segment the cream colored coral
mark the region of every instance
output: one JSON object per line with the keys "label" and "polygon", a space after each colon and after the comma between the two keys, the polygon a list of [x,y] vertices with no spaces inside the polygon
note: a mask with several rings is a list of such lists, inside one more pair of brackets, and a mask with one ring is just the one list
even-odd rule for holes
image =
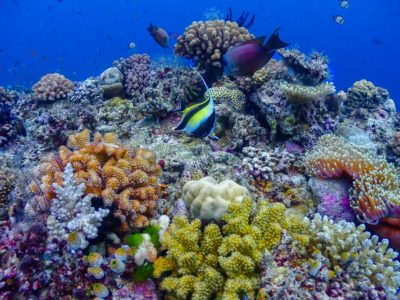
{"label": "cream colored coral", "polygon": [[213,219],[219,221],[226,212],[229,204],[235,202],[241,203],[245,198],[250,198],[249,191],[244,187],[228,179],[219,183],[211,177],[204,177],[204,178],[187,182],[183,188],[183,198],[187,207],[190,211],[193,217],[197,217],[204,220],[209,220]]}

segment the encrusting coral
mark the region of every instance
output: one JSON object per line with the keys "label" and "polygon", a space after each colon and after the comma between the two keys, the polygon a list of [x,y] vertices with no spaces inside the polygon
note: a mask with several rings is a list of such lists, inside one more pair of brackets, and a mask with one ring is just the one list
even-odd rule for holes
{"label": "encrusting coral", "polygon": [[[220,103],[229,102],[236,110],[240,111],[244,109],[246,102],[246,97],[243,92],[240,91],[240,90],[233,86],[216,86],[218,87],[213,87],[208,90],[211,94],[216,103]],[[204,95],[204,99],[208,99],[209,98],[209,94],[207,91]]]}
{"label": "encrusting coral", "polygon": [[240,203],[245,199],[250,197],[249,191],[244,187],[231,180],[227,179],[219,183],[211,177],[204,177],[199,180],[188,181],[183,187],[182,196],[187,207],[194,218],[199,218],[203,220],[209,220],[213,219],[219,221],[221,218],[227,211],[229,204],[235,202]]}
{"label": "encrusting coral", "polygon": [[41,77],[40,81],[33,85],[32,89],[35,93],[35,97],[39,100],[48,101],[52,101],[67,98],[68,93],[72,92],[74,86],[73,82],[69,80],[62,75],[57,73],[52,73]]}
{"label": "encrusting coral", "polygon": [[281,86],[281,87],[285,95],[288,100],[294,103],[298,103],[300,104],[318,100],[324,100],[329,96],[334,94],[336,90],[333,83],[322,83],[315,86],[306,86],[298,84],[284,83]]}
{"label": "encrusting coral", "polygon": [[202,231],[200,219],[196,219],[190,223],[186,217],[180,216],[174,218],[173,222],[161,240],[163,247],[167,249],[167,255],[156,259],[154,263],[154,276],[158,278],[165,272],[172,272],[162,280],[160,288],[166,291],[168,299],[225,299],[239,299],[243,296],[253,299],[260,283],[260,278],[256,270],[262,258],[263,250],[270,249],[280,241],[284,229],[290,232],[300,240],[306,243],[306,237],[301,234],[304,228],[301,218],[286,215],[286,210],[283,204],[270,204],[262,201],[257,208],[252,219],[253,200],[247,199],[241,203],[233,203],[229,205],[228,213],[223,216],[224,225],[221,230],[216,224],[209,224]]}
{"label": "encrusting coral", "polygon": [[32,208],[37,211],[42,207],[47,207],[49,202],[55,197],[53,183],[62,184],[62,173],[66,165],[70,162],[75,172],[74,175],[78,182],[85,184],[85,193],[94,195],[102,198],[105,205],[110,207],[114,204],[117,208],[113,214],[121,220],[123,231],[131,227],[140,227],[148,224],[148,218],[153,215],[159,195],[160,189],[158,182],[158,177],[161,173],[161,167],[157,164],[155,154],[145,149],[136,149],[132,156],[128,148],[118,144],[118,135],[111,133],[103,135],[96,133],[92,142],[90,140],[90,130],[85,130],[80,133],[69,136],[68,145],[73,151],[64,146],[59,147],[58,155],[49,156],[38,168],[38,174],[41,178],[40,184],[33,183],[30,187],[33,192],[37,194],[36,201],[30,202]]}
{"label": "encrusting coral", "polygon": [[228,21],[218,20],[213,21],[205,21],[194,22],[186,28],[184,33],[179,37],[174,49],[175,54],[176,54],[189,59],[193,59],[199,68],[206,71],[215,70],[223,71],[222,57],[231,46],[244,41],[250,40],[255,37],[250,34],[245,27],[239,27],[237,23]]}
{"label": "encrusting coral", "polygon": [[50,214],[47,220],[48,238],[50,241],[55,238],[67,240],[70,233],[78,234],[79,238],[79,248],[83,249],[87,247],[88,243],[87,239],[92,239],[97,237],[99,227],[104,217],[109,213],[108,209],[99,208],[97,211],[91,206],[91,196],[87,195],[83,197],[85,187],[84,183],[78,184],[73,174],[73,169],[71,163],[68,163],[64,170],[62,187],[53,182],[53,187],[55,191],[56,197],[51,201]]}
{"label": "encrusting coral", "polygon": [[312,175],[323,178],[339,178],[345,175],[350,176],[353,180],[353,185],[350,192],[351,196],[351,206],[356,213],[360,221],[375,224],[381,219],[390,215],[398,216],[400,212],[400,193],[399,180],[394,166],[386,162],[383,158],[375,157],[367,152],[363,151],[352,144],[339,137],[332,135],[323,135],[313,149],[307,155],[306,160],[309,171]]}

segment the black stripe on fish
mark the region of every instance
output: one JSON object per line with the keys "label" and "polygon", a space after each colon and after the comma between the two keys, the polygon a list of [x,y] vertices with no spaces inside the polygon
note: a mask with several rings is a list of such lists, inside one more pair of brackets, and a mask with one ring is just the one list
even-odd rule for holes
{"label": "black stripe on fish", "polygon": [[174,130],[183,130],[186,126],[187,124],[193,116],[194,115],[200,110],[209,104],[209,102],[210,98],[209,97],[207,101],[204,101],[204,103],[195,108],[188,113],[181,122]]}
{"label": "black stripe on fish", "polygon": [[195,130],[192,134],[194,136],[201,138],[203,138],[209,135],[215,124],[215,119],[216,121],[215,115],[215,111],[213,111],[209,118]]}

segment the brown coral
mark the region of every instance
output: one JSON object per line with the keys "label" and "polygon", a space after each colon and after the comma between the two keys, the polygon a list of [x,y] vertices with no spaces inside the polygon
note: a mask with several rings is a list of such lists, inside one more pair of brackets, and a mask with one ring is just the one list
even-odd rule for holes
{"label": "brown coral", "polygon": [[214,21],[205,21],[193,22],[178,39],[178,41],[174,48],[174,52],[179,55],[189,59],[193,59],[200,68],[204,70],[209,71],[214,69],[218,70],[222,70],[222,57],[231,46],[244,41],[250,40],[255,37],[250,34],[246,28],[240,26],[235,22],[216,20]]}
{"label": "brown coral", "polygon": [[68,94],[73,90],[74,86],[73,82],[66,78],[62,75],[57,73],[52,73],[41,77],[40,81],[33,85],[32,90],[34,91],[35,95],[38,100],[48,101],[52,101],[60,99],[66,98]]}
{"label": "brown coral", "polygon": [[37,195],[39,190],[43,191],[48,201],[54,198],[52,183],[60,184],[62,180],[62,171],[67,163],[71,163],[74,169],[77,180],[85,184],[87,194],[93,194],[102,198],[106,206],[110,206],[114,204],[117,208],[114,215],[122,220],[125,228],[148,224],[147,217],[153,216],[160,190],[158,179],[162,168],[157,164],[155,155],[151,151],[144,149],[135,149],[133,157],[130,153],[128,148],[118,144],[118,135],[111,133],[104,134],[96,133],[92,142],[90,142],[90,130],[85,130],[69,137],[67,145],[72,151],[65,146],[61,146],[57,155],[47,158],[39,167],[39,173],[41,177],[40,190],[36,184],[31,184],[31,188]]}

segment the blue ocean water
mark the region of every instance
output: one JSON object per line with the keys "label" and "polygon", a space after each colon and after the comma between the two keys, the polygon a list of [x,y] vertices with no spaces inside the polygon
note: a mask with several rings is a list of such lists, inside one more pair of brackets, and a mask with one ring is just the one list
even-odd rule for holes
{"label": "blue ocean water", "polygon": [[[146,30],[150,21],[174,33],[181,34],[193,20],[203,20],[205,10],[212,8],[224,16],[229,7],[233,8],[234,15],[239,16],[243,9],[256,14],[256,20],[250,31],[256,35],[268,35],[277,27],[281,27],[281,37],[304,52],[315,50],[320,51],[329,56],[334,80],[337,89],[347,89],[356,80],[367,79],[380,86],[387,88],[394,99],[400,102],[400,88],[398,84],[398,72],[400,68],[400,2],[396,0],[350,0],[348,9],[341,8],[338,0],[309,0],[297,1],[291,0],[269,1],[262,0],[244,1],[185,1],[181,0],[159,1],[127,0],[81,0],[0,0],[0,85],[18,85],[29,88],[46,73],[58,72],[73,80],[82,80],[90,76],[97,76],[116,59],[136,53],[147,53],[152,56],[159,55],[167,56],[173,53],[173,49],[162,49],[156,44]],[[338,26],[333,20],[332,15],[342,15],[345,23]],[[131,41],[137,45],[133,50],[129,46]]]}

